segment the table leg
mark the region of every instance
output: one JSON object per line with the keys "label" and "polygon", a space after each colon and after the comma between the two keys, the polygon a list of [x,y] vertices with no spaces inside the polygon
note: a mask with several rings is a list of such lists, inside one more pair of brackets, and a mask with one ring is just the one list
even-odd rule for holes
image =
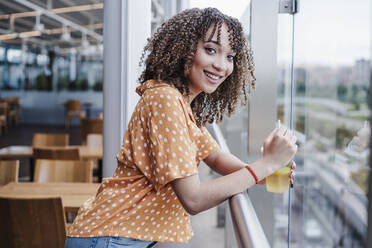
{"label": "table leg", "polygon": [[100,183],[102,182],[103,174],[103,161],[104,160],[100,159],[98,161],[98,179]]}
{"label": "table leg", "polygon": [[30,181],[33,182],[34,180],[34,174],[35,166],[35,162],[34,158],[30,158],[29,164],[30,168]]}

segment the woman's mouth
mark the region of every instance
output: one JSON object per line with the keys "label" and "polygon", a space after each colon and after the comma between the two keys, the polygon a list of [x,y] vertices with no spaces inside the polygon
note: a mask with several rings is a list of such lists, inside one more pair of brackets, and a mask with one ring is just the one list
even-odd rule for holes
{"label": "woman's mouth", "polygon": [[213,83],[214,83],[218,82],[216,81],[222,78],[221,76],[215,74],[209,73],[211,72],[204,71],[205,76],[206,74],[207,79]]}

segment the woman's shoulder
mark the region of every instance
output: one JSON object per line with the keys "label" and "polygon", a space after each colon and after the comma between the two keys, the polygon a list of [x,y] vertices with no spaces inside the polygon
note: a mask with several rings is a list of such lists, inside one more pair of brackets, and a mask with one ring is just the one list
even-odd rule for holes
{"label": "woman's shoulder", "polygon": [[143,89],[143,94],[142,96],[147,100],[152,100],[152,99],[160,101],[179,100],[183,100],[183,96],[176,87],[169,83],[162,81],[153,80],[149,80],[145,82],[140,86],[145,89]]}

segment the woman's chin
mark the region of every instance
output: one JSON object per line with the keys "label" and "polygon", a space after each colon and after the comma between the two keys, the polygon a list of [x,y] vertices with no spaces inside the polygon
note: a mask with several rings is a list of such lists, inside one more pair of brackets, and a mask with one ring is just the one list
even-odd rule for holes
{"label": "woman's chin", "polygon": [[208,94],[213,94],[211,93],[215,92],[218,87],[218,85],[215,86],[205,87],[203,91],[204,92]]}

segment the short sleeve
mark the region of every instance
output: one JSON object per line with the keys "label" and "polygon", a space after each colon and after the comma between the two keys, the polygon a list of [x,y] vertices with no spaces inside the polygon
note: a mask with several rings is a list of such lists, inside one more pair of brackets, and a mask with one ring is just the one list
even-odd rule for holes
{"label": "short sleeve", "polygon": [[214,138],[213,138],[205,126],[204,128],[204,126],[200,128],[201,132],[201,134],[198,138],[196,142],[198,149],[198,156],[200,161],[207,157],[214,152],[219,149],[219,147],[217,143]]}
{"label": "short sleeve", "polygon": [[196,146],[189,137],[189,133],[187,129],[186,116],[183,108],[181,102],[182,95],[175,89],[166,88],[155,90],[149,94],[146,104],[149,110],[148,123],[151,153],[153,161],[151,161],[151,177],[148,178],[154,185],[157,191],[163,186],[172,181],[178,178],[182,178],[193,175],[198,173],[195,157],[197,150]]}

